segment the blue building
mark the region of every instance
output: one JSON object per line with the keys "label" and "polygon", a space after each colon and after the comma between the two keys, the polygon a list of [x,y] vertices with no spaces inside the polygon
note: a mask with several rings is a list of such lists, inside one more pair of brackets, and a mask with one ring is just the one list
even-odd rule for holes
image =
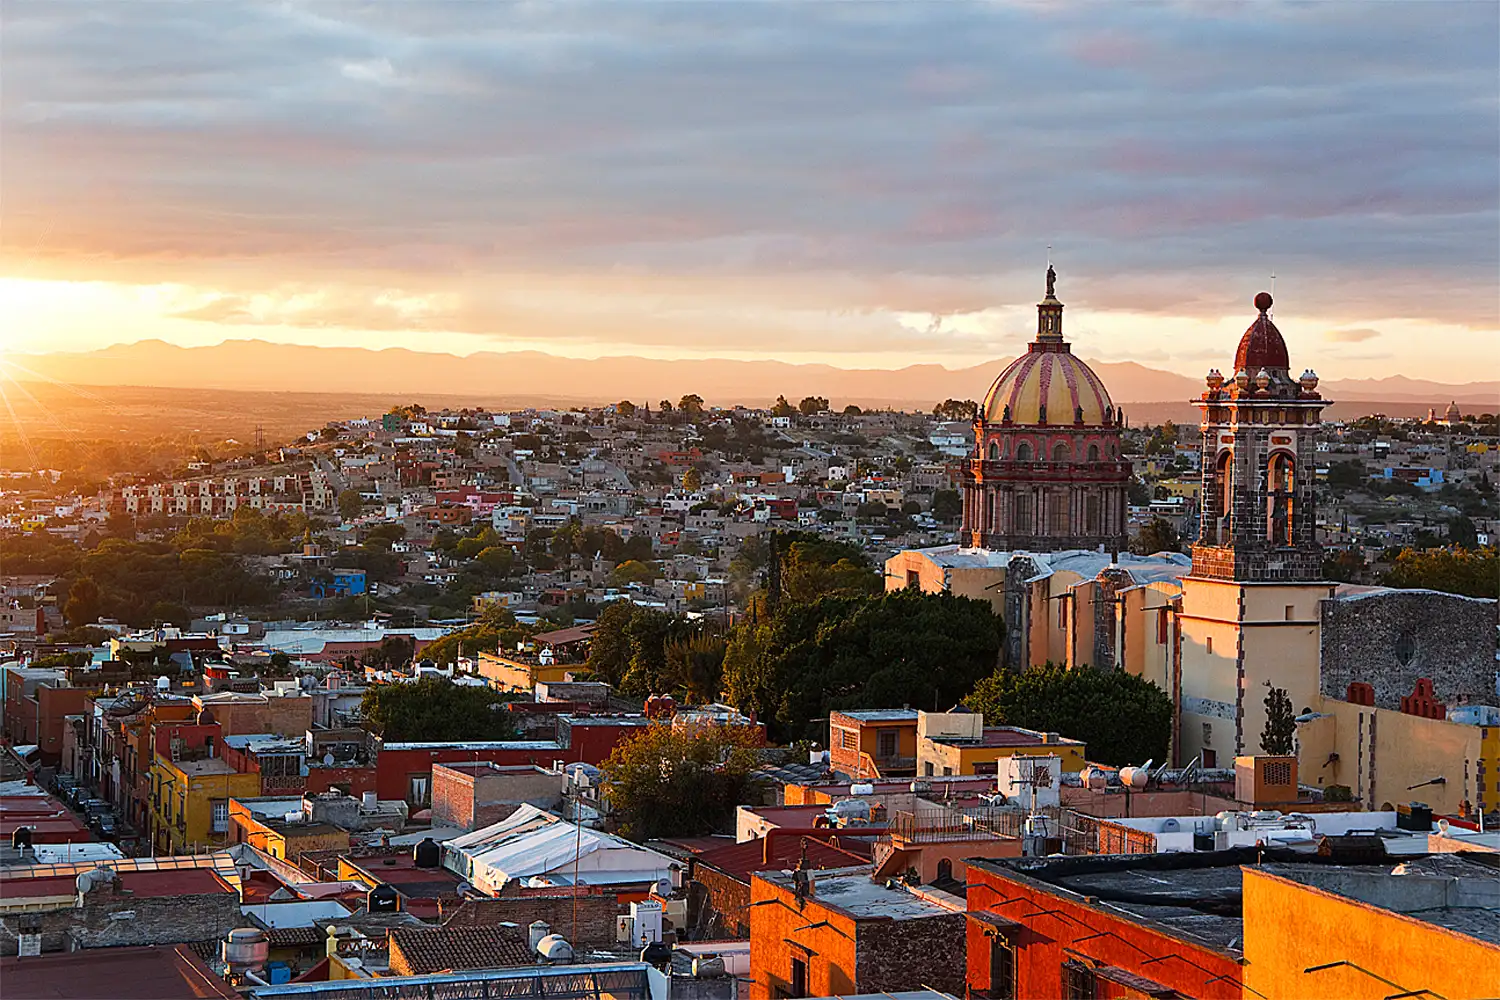
{"label": "blue building", "polygon": [[365,569],[331,569],[331,579],[324,577],[314,578],[310,587],[312,597],[317,598],[360,596],[367,592],[367,582]]}

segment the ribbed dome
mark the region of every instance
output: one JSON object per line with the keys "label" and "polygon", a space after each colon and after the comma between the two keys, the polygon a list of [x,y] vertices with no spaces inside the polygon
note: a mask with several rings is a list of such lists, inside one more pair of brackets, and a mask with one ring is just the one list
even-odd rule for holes
{"label": "ribbed dome", "polygon": [[1244,333],[1237,350],[1235,361],[1235,372],[1247,372],[1253,379],[1261,369],[1286,371],[1289,367],[1289,355],[1281,334],[1269,317],[1268,311],[1273,303],[1272,297],[1263,291],[1256,296],[1254,303],[1259,312],[1259,316]]}
{"label": "ribbed dome", "polygon": [[1073,425],[1081,407],[1083,425],[1102,426],[1105,422],[1105,414],[1113,408],[1104,383],[1086,364],[1068,351],[1067,345],[1033,345],[1032,351],[1013,362],[1000,374],[985,397],[983,412],[986,422],[999,423],[1005,419],[1007,406],[1011,423],[1029,425],[1043,423],[1041,408],[1046,407],[1046,423],[1053,425]]}

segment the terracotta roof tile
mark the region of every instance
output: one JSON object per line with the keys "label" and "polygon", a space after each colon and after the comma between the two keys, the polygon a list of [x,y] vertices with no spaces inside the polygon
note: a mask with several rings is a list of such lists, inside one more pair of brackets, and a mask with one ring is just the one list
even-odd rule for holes
{"label": "terracotta roof tile", "polygon": [[401,928],[390,931],[390,968],[399,975],[420,975],[449,971],[502,968],[532,965],[535,961],[527,946],[525,932],[518,927],[496,926],[486,927],[446,926],[438,928]]}

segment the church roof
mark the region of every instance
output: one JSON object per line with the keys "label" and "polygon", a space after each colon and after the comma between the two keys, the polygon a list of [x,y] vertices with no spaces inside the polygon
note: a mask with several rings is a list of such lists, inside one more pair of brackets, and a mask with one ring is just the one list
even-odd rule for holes
{"label": "church roof", "polygon": [[1268,315],[1273,302],[1271,294],[1263,292],[1256,296],[1254,303],[1260,314],[1246,330],[1236,351],[1235,372],[1245,371],[1253,378],[1261,369],[1286,371],[1289,367],[1289,356],[1283,337]]}

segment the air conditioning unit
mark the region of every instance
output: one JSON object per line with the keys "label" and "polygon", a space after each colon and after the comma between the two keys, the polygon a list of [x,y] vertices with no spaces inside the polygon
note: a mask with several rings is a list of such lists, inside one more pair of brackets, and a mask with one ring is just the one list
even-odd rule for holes
{"label": "air conditioning unit", "polygon": [[1216,830],[1214,833],[1214,851],[1224,851],[1229,849],[1230,845],[1230,836],[1229,831],[1223,830]]}

